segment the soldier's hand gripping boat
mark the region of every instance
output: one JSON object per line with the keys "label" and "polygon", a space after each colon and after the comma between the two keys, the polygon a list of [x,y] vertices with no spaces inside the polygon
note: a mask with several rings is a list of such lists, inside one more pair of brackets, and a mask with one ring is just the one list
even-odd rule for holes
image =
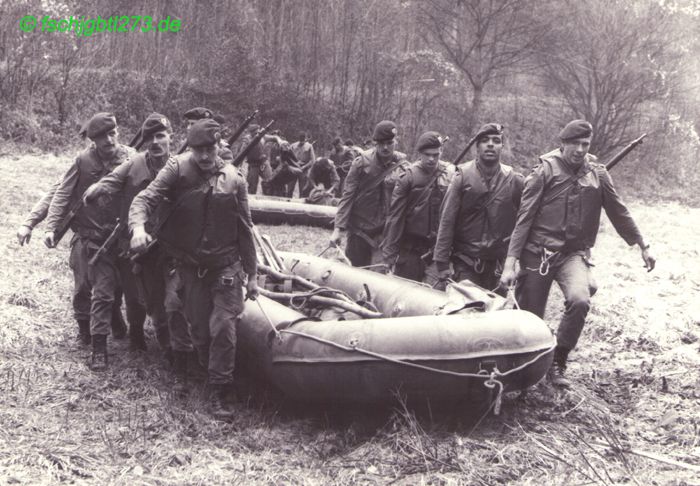
{"label": "soldier's hand gripping boat", "polygon": [[[542,320],[529,312],[505,309],[506,300],[477,286],[452,284],[445,293],[411,281],[348,266],[343,263],[298,253],[275,252],[269,244],[257,238],[262,250],[260,270],[262,275],[261,295],[256,302],[247,301],[238,329],[239,359],[264,374],[267,379],[292,399],[304,401],[356,403],[375,403],[393,400],[398,392],[410,398],[429,399],[436,402],[470,398],[499,399],[502,392],[522,390],[537,383],[545,374],[551,363],[556,339]],[[302,289],[295,294],[294,287]]]}

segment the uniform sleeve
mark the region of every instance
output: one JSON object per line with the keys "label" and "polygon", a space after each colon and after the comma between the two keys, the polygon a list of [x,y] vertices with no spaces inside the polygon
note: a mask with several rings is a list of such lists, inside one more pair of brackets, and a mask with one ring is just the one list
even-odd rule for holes
{"label": "uniform sleeve", "polygon": [[113,194],[122,191],[128,176],[130,170],[132,166],[132,160],[128,160],[118,166],[111,172],[103,177],[95,184],[97,192],[94,194],[97,196],[105,194]]}
{"label": "uniform sleeve", "polygon": [[384,230],[384,240],[381,246],[383,255],[384,261],[390,264],[394,264],[399,252],[399,244],[405,228],[406,210],[411,187],[411,179],[409,173],[404,173],[401,178],[397,181],[392,194],[390,206]]}
{"label": "uniform sleeve", "polygon": [[331,182],[331,186],[329,189],[330,192],[335,193],[337,190],[339,186],[340,182],[340,178],[335,167],[331,166],[330,170]]}
{"label": "uniform sleeve", "polygon": [[511,238],[508,250],[507,256],[512,257],[519,258],[526,243],[535,217],[539,209],[545,188],[545,181],[544,166],[542,165],[533,170],[533,171],[525,180],[516,222]]}
{"label": "uniform sleeve", "polygon": [[599,173],[603,199],[603,207],[614,228],[617,232],[626,242],[629,246],[643,242],[643,237],[627,208],[614,188],[613,182],[607,170],[602,168],[597,172]]}
{"label": "uniform sleeve", "polygon": [[345,181],[342,195],[338,207],[335,220],[335,228],[343,230],[347,229],[349,225],[350,215],[356,194],[359,189],[360,174],[362,170],[361,158],[358,157],[352,164]]}
{"label": "uniform sleeve", "polygon": [[47,231],[53,232],[57,230],[68,212],[74,198],[73,193],[79,178],[77,159],[66,173],[63,179],[57,188],[49,206],[47,217]]}
{"label": "uniform sleeve", "polygon": [[58,179],[52,186],[32,208],[28,216],[21,225],[32,229],[47,217],[49,208],[54,195],[61,183],[62,179]]}
{"label": "uniform sleeve", "polygon": [[163,198],[169,196],[178,178],[179,172],[179,167],[176,160],[170,160],[158,173],[155,179],[142,191],[134,198],[129,210],[129,230],[133,232],[134,227],[145,225],[149,218]]}
{"label": "uniform sleeve", "polygon": [[241,180],[237,193],[237,199],[239,210],[239,216],[242,222],[239,233],[239,248],[242,264],[244,270],[250,278],[255,278],[257,271],[257,256],[252,233],[253,229],[248,200],[248,196],[247,185],[244,180]]}
{"label": "uniform sleeve", "polygon": [[513,202],[516,208],[519,208],[521,203],[522,198],[522,194],[524,187],[524,178],[521,174],[517,173],[513,176],[515,177],[514,183]]}
{"label": "uniform sleeve", "polygon": [[451,180],[442,203],[440,214],[440,219],[436,243],[433,254],[433,261],[445,264],[449,262],[452,250],[457,216],[459,212],[461,204],[461,197],[463,181],[462,173],[459,169]]}

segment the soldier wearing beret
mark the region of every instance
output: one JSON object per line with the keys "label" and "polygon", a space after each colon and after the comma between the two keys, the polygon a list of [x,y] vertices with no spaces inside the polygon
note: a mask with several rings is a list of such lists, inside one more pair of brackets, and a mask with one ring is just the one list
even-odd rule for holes
{"label": "soldier wearing beret", "polygon": [[[184,120],[185,118],[187,131],[197,121],[205,119],[212,119],[223,126],[225,119],[221,114],[214,114],[212,110],[204,107],[196,107],[186,111],[183,115]],[[218,145],[218,155],[226,162],[232,162],[234,158],[231,149],[222,136],[222,138]]]}
{"label": "soldier wearing beret", "polygon": [[361,153],[352,163],[345,184],[335,219],[335,226],[331,239],[332,244],[340,244],[342,232],[347,231],[347,240],[345,252],[352,265],[360,267],[375,265],[384,265],[380,245],[395,183],[408,164],[403,153],[396,151],[398,131],[394,122],[386,120],[376,124],[373,135],[376,146]]}
{"label": "soldier wearing beret", "polygon": [[453,266],[455,281],[467,279],[489,291],[497,288],[510,237],[516,218],[523,186],[523,177],[508,166],[501,164],[500,157],[503,145],[503,130],[500,124],[490,123],[481,127],[476,136],[476,159],[460,165],[445,197],[433,257],[443,278],[449,275],[449,264]]}
{"label": "soldier wearing beret", "polygon": [[[80,240],[74,235],[70,245],[71,251],[70,264],[74,278],[74,285],[72,302],[75,320],[78,324],[77,341],[87,346],[91,343],[90,324],[91,287],[87,277],[87,262],[76,263],[75,259],[82,253]],[[51,202],[56,191],[64,178],[60,177],[51,187],[35,204],[27,217],[17,230],[17,236],[20,246],[30,242],[33,229],[40,223],[46,219]],[[126,334],[126,325],[121,314],[122,292],[118,289],[114,302],[111,323],[112,334],[116,338],[123,338]]]}
{"label": "soldier wearing beret", "polygon": [[189,129],[187,141],[192,150],[169,161],[147,188],[137,195],[130,208],[129,223],[132,233],[131,247],[136,251],[144,251],[152,239],[145,227],[164,197],[174,201],[166,223],[158,236],[158,241],[181,262],[180,269],[185,285],[185,311],[191,326],[191,336],[201,364],[208,367],[208,380],[212,389],[211,402],[213,414],[220,419],[232,416],[226,397],[232,384],[236,349],[236,327],[243,308],[243,285],[246,284],[248,298],[255,299],[258,293],[256,278],[256,254],[251,232],[246,183],[233,166],[224,163],[217,155],[216,146],[220,138],[220,126],[213,120],[200,120]]}
{"label": "soldier wearing beret", "polygon": [[[146,314],[150,315],[159,343],[167,355],[171,354],[175,375],[175,391],[181,393],[186,391],[187,381],[187,355],[193,350],[178,291],[181,283],[177,270],[171,258],[157,245],[139,258],[137,265],[125,256],[129,250],[129,233],[126,224],[131,203],[137,194],[148,186],[170,158],[171,124],[163,114],[153,113],[146,118],[141,128],[141,136],[147,151],[138,154],[118,167],[87,190],[84,197],[87,203],[97,201],[100,196],[119,194],[121,198],[120,220],[124,222],[124,228],[120,235],[118,245],[121,255],[118,261],[122,284],[127,301],[138,301],[141,306],[131,306],[129,335],[133,349],[146,349],[143,328]],[[147,226],[150,231],[158,225],[160,216],[167,213],[168,206],[162,203],[149,220]]]}
{"label": "soldier wearing beret", "polygon": [[424,132],[419,138],[416,147],[420,159],[408,167],[398,180],[394,188],[385,230],[385,236],[382,246],[385,263],[393,269],[393,273],[401,277],[433,285],[437,283],[437,270],[432,262],[427,265],[422,257],[434,247],[440,219],[440,208],[448,186],[455,172],[454,166],[440,159],[442,152],[443,139],[436,131]]}
{"label": "soldier wearing beret", "polygon": [[[552,282],[556,280],[565,298],[565,308],[557,333],[557,345],[549,378],[554,386],[567,387],[571,384],[565,377],[568,355],[578,342],[590,305],[590,300],[596,289],[591,273],[590,250],[595,242],[600,223],[601,208],[605,211],[617,232],[630,245],[636,244],[640,247],[645,265],[650,272],[656,264],[638,228],[614,187],[609,173],[588,151],[593,133],[592,126],[586,120],[573,120],[560,131],[561,147],[539,157],[539,163],[526,180],[520,209],[510,243],[501,282],[505,286],[513,285],[517,277],[516,298],[521,308],[543,317]],[[522,272],[518,275],[517,262]]]}
{"label": "soldier wearing beret", "polygon": [[[86,265],[91,257],[101,246],[114,229],[119,216],[120,202],[117,197],[101,199],[100,204],[80,206],[70,226],[76,236],[70,264],[87,266],[86,273],[91,290],[90,332],[93,347],[91,368],[97,371],[106,369],[108,364],[107,337],[111,327],[112,311],[119,282],[116,250],[109,252],[92,265]],[[117,122],[113,114],[103,112],[93,116],[83,128],[82,133],[90,139],[94,145],[80,153],[56,190],[48,211],[45,244],[52,249],[55,245],[54,234],[71,209],[78,206],[87,188],[133,155],[133,151],[118,142]]]}

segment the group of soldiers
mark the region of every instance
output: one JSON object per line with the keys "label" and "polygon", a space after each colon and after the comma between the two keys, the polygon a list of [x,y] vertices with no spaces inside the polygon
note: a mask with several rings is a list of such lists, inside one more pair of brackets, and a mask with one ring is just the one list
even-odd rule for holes
{"label": "group of soldiers", "polygon": [[591,271],[591,251],[599,229],[601,209],[605,211],[616,230],[629,245],[638,245],[648,272],[654,268],[655,260],[630,214],[617,193],[607,170],[589,150],[594,128],[586,120],[573,120],[559,132],[560,147],[543,155],[527,178],[500,162],[506,134],[501,124],[491,123],[482,126],[475,136],[476,159],[456,166],[441,160],[444,139],[438,132],[422,133],[415,146],[419,161],[409,163],[404,154],[397,151],[398,131],[394,121],[382,121],[373,129],[374,148],[364,151],[353,162],[346,177],[330,243],[338,246],[346,234],[345,253],[352,265],[390,273],[442,289],[450,277],[458,281],[467,279],[480,286],[503,294],[512,289],[518,306],[543,318],[551,284],[556,281],[564,294],[565,308],[557,333],[557,344],[548,378],[555,387],[569,387],[570,382],[565,375],[569,353],[578,343],[596,286]]}
{"label": "group of soldiers", "polygon": [[139,152],[120,143],[116,119],[111,113],[97,113],[82,127],[81,134],[92,141],[33,209],[16,234],[21,245],[30,241],[33,228],[46,218],[44,244],[53,249],[68,227],[74,232],[70,244],[70,264],[74,277],[73,308],[81,344],[93,346],[89,366],[97,372],[109,367],[108,337],[125,338],[128,331],[121,314],[121,303],[125,304],[131,349],[145,350],[144,323],[149,316],[159,344],[173,366],[173,391],[186,394],[194,363],[206,369],[212,412],[217,418],[231,417],[233,375],[236,349],[236,327],[246,298],[255,300],[258,294],[256,254],[247,193],[256,193],[259,182],[267,193],[289,196],[297,183],[303,198],[317,192],[340,197],[331,243],[339,245],[346,232],[345,254],[353,266],[383,268],[396,275],[442,288],[449,277],[503,292],[515,284],[515,297],[521,308],[543,316],[551,283],[556,280],[562,289],[566,302],[550,377],[555,385],[568,386],[565,373],[568,353],[577,344],[595,287],[590,271],[590,254],[598,229],[602,207],[625,242],[638,245],[649,271],[656,263],[638,229],[615,190],[607,170],[588,151],[592,135],[591,124],[577,119],[560,131],[561,147],[544,155],[527,179],[500,161],[505,131],[496,123],[485,124],[476,135],[476,159],[456,166],[441,159],[445,138],[433,131],[422,134],[416,143],[417,161],[409,164],[405,155],[397,151],[398,129],[392,121],[381,121],[374,129],[372,147],[355,151],[336,138],[330,157],[315,158],[313,146],[303,137],[291,145],[275,133],[260,138],[258,126],[250,126],[242,141],[245,163],[241,165],[241,147],[227,147],[222,138],[223,127],[209,109],[195,108],[185,113],[187,151],[174,155],[171,121],[157,112],[147,116],[132,144],[145,149]]}
{"label": "group of soldiers", "polygon": [[81,133],[92,143],[78,155],[66,173],[36,205],[16,233],[21,244],[28,242],[35,225],[46,218],[44,242],[50,248],[55,247],[68,225],[72,231],[70,262],[74,277],[73,307],[80,343],[93,346],[89,366],[96,371],[103,371],[109,366],[107,338],[111,331],[113,338],[125,338],[126,328],[121,317],[121,300],[123,296],[129,328],[130,348],[145,350],[144,323],[149,316],[159,343],[173,367],[173,391],[186,394],[193,361],[206,369],[213,416],[226,419],[232,415],[232,390],[236,343],[236,324],[243,309],[244,296],[254,300],[257,296],[257,264],[247,197],[247,184],[237,168],[225,160],[231,158],[229,149],[221,144],[221,126],[205,108],[187,111],[187,151],[174,157],[171,150],[172,128],[168,118],[158,113],[148,115],[133,143],[146,149],[140,153],[120,143],[116,119],[111,113],[96,113],[82,128]]}

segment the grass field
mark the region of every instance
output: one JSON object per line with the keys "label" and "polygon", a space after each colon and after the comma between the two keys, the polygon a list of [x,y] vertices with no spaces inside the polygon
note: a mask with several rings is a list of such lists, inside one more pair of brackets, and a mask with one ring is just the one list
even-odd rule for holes
{"label": "grass field", "polygon": [[[17,245],[14,231],[34,202],[66,168],[67,161],[48,155],[0,158],[1,217],[0,280],[0,484],[343,484],[511,484],[534,485],[557,484],[700,484],[700,246],[700,211],[675,204],[648,206],[637,202],[629,205],[659,261],[655,272],[645,273],[638,250],[628,248],[605,220],[594,253],[598,290],[578,349],[573,353],[570,374],[576,385],[569,392],[558,392],[541,383],[524,396],[507,396],[500,416],[476,417],[471,409],[443,416],[418,416],[402,408],[364,413],[295,409],[282,400],[255,393],[237,403],[238,414],[231,423],[214,422],[207,413],[201,388],[183,400],[169,393],[169,371],[158,354],[129,353],[126,342],[113,342],[111,370],[95,375],[84,366],[89,350],[76,346],[70,301],[71,279],[65,242],[54,252],[43,248],[41,225],[28,248]],[[311,228],[263,227],[279,248],[320,253],[330,231]],[[551,298],[546,321],[554,328],[561,313],[562,299],[557,289]]]}

